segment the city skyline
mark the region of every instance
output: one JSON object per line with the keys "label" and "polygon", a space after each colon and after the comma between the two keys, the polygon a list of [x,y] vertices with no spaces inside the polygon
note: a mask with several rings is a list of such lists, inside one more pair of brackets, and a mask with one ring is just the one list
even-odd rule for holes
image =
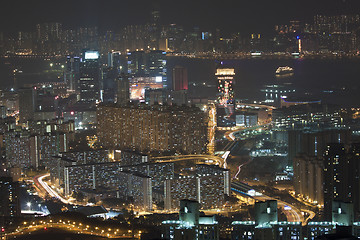
{"label": "city skyline", "polygon": [[76,0],[23,2],[14,0],[3,3],[6,11],[0,18],[0,239],[47,239],[56,234],[62,239],[95,237],[146,240],[160,239],[167,240],[284,240],[348,239],[359,239],[360,232],[360,0],[279,0],[273,1],[253,0],[197,1],[133,0]]}
{"label": "city skyline", "polygon": [[43,0],[39,0],[27,4],[17,0],[4,3],[6,11],[0,18],[0,31],[32,31],[36,23],[53,22],[60,22],[70,29],[82,26],[98,26],[101,31],[112,30],[116,31],[127,25],[137,25],[151,22],[151,10],[160,10],[160,24],[166,25],[173,23],[182,25],[188,30],[195,26],[209,30],[216,28],[223,30],[225,35],[234,32],[252,33],[250,32],[271,33],[274,25],[284,24],[292,20],[299,20],[304,22],[312,21],[313,16],[318,14],[329,15],[356,14],[356,9],[360,9],[360,3],[354,0],[314,1],[307,0],[292,2],[281,0],[273,2],[259,0],[253,1],[235,1],[229,0],[221,2],[189,1],[173,2],[167,2],[162,0],[154,1],[116,1],[112,0],[102,1],[94,0],[86,1],[80,0],[75,3],[71,1],[52,2],[51,6]]}

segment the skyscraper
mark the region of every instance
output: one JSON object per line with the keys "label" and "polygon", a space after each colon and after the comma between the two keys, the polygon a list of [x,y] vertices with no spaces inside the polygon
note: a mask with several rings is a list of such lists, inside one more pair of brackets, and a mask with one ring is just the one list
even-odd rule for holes
{"label": "skyscraper", "polygon": [[80,58],[78,57],[72,56],[68,56],[67,58],[65,74],[65,78],[64,81],[65,81],[67,85],[67,89],[71,91],[76,91],[78,90],[78,86],[80,67]]}
{"label": "skyscraper", "polygon": [[167,67],[166,52],[160,51],[150,51],[148,54],[148,58],[149,66],[148,64],[149,72],[149,76],[155,78],[157,83],[158,82],[162,82],[164,88],[166,88],[168,84],[167,81]]}
{"label": "skyscraper", "polygon": [[324,154],[324,214],[325,220],[330,221],[332,220],[332,204],[334,200],[338,200],[346,202],[351,201],[351,197],[352,189],[351,190],[352,183],[348,180],[350,180],[350,169],[349,163],[344,145],[340,143],[333,143],[328,145]]}
{"label": "skyscraper", "polygon": [[0,224],[2,221],[3,225],[5,223],[1,220],[5,220],[6,223],[8,223],[8,220],[13,221],[13,218],[19,216],[21,212],[20,213],[19,192],[19,186],[17,182],[13,182],[12,178],[10,177],[0,177],[0,207],[1,205],[0,212]]}
{"label": "skyscraper", "polygon": [[172,77],[172,89],[175,91],[184,90],[188,90],[188,73],[186,68],[180,66],[176,66],[173,68]]}
{"label": "skyscraper", "polygon": [[233,103],[234,99],[234,91],[233,86],[234,82],[235,70],[232,68],[218,68],[216,74],[215,74],[217,79],[218,85],[218,103],[225,106],[225,105]]}
{"label": "skyscraper", "polygon": [[127,75],[126,75],[122,73],[122,74],[118,76],[117,81],[117,103],[124,104],[125,104],[130,101],[129,79],[128,79]]}
{"label": "skyscraper", "polygon": [[19,119],[20,123],[25,123],[30,120],[34,118],[35,106],[36,90],[32,88],[23,88],[19,89]]}
{"label": "skyscraper", "polygon": [[100,99],[101,81],[100,58],[99,51],[85,51],[83,54],[80,65],[80,76],[79,83],[80,97],[80,101],[87,102],[94,102]]}

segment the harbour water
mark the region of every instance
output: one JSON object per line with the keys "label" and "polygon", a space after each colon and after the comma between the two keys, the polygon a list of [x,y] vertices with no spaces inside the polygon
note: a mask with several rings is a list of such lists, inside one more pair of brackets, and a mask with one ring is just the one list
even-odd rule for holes
{"label": "harbour water", "polygon": [[[253,59],[223,60],[223,66],[235,68],[236,73],[235,82],[235,97],[238,99],[246,99],[249,101],[255,101],[264,100],[264,93],[260,91],[264,85],[281,84],[289,83],[295,88],[299,96],[305,96],[331,103],[343,106],[360,106],[360,58],[320,59],[271,59],[255,58]],[[219,65],[220,61],[205,59],[196,59],[176,57],[170,57],[168,60],[168,71],[169,75],[168,80],[172,82],[171,73],[171,69],[176,65],[181,65],[188,69],[189,84],[191,97],[203,98],[207,97],[214,98],[216,95],[216,90],[215,69]],[[56,81],[61,81],[61,73],[49,74],[50,67],[49,66],[50,60],[38,59],[27,59],[12,61],[1,59],[0,64],[0,90],[12,87],[14,77],[12,72],[15,67],[23,72],[16,75],[16,79],[19,85],[41,82]],[[295,69],[293,76],[280,78],[276,77],[275,72],[279,66],[289,66]]]}

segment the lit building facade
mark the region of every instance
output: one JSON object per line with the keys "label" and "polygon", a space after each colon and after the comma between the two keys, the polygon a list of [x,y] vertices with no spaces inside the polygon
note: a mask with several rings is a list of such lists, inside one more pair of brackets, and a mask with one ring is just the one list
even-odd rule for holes
{"label": "lit building facade", "polygon": [[19,198],[19,189],[20,187],[18,183],[13,181],[11,177],[0,177],[0,207],[1,205],[0,212],[0,222],[7,224],[11,223],[13,222],[15,217],[19,217],[21,213]]}
{"label": "lit building facade", "polygon": [[180,66],[176,66],[173,68],[172,77],[172,88],[174,91],[187,90],[188,90],[188,73],[186,68]]}
{"label": "lit building facade", "polygon": [[131,149],[143,152],[147,152],[156,151],[161,152],[172,151],[184,153],[202,153],[206,151],[207,137],[207,130],[206,115],[200,109],[193,107],[156,106],[132,105],[123,106],[118,105],[100,105],[97,110],[98,118],[97,130],[100,143],[105,147],[111,149]]}
{"label": "lit building facade", "polygon": [[224,105],[224,106],[228,104],[233,103],[234,99],[234,84],[235,70],[231,68],[218,68],[216,73],[215,74],[217,79],[218,89],[218,102],[220,105]]}
{"label": "lit building facade", "polygon": [[80,94],[80,101],[87,102],[94,102],[100,100],[101,81],[101,77],[100,58],[99,52],[95,51],[84,51],[80,64],[79,90]]}
{"label": "lit building facade", "polygon": [[169,178],[165,181],[164,196],[165,209],[169,210],[178,209],[180,199],[186,199],[199,201],[203,209],[209,209],[222,208],[225,202],[225,195],[230,195],[230,184],[229,171],[214,165],[198,164],[200,165],[196,165],[196,173],[185,176],[177,176]]}
{"label": "lit building facade", "polygon": [[180,239],[211,240],[215,240],[219,239],[219,232],[218,223],[215,219],[215,216],[200,216],[200,205],[198,202],[190,200],[181,200],[180,203],[179,220],[173,221],[170,220],[162,222],[163,231],[162,232],[162,239]]}
{"label": "lit building facade", "polygon": [[58,186],[63,190],[63,194],[67,197],[71,196],[75,192],[91,190],[95,190],[99,192],[111,190],[116,191],[118,196],[120,196],[132,199],[135,207],[142,210],[152,210],[152,184],[151,177],[141,174],[141,173],[124,170],[121,166],[120,162],[113,162],[87,164],[78,165],[75,161],[59,158],[53,160],[57,162],[57,166],[50,174],[54,174],[55,178],[51,178],[60,185]]}

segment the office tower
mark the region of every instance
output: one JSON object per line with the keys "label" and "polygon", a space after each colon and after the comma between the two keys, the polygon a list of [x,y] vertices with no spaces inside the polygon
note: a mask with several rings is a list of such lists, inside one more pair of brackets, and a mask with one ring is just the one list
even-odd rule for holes
{"label": "office tower", "polygon": [[119,52],[112,52],[108,53],[108,67],[110,67],[116,70],[118,74],[121,73],[128,73],[128,66],[127,59],[127,55],[123,54],[123,55]]}
{"label": "office tower", "polygon": [[143,51],[133,51],[135,52],[131,52],[127,53],[128,65],[128,72],[131,77],[137,77],[146,76],[150,73],[148,73],[149,69],[148,70],[147,64],[146,53]]}
{"label": "office tower", "polygon": [[80,76],[80,58],[75,56],[67,56],[67,59],[65,73],[65,78],[64,80],[67,85],[67,89],[72,92],[78,91],[78,87]]}
{"label": "office tower", "polygon": [[157,50],[158,51],[150,51],[148,54],[148,59],[149,66],[148,64],[149,72],[149,76],[153,78],[155,78],[156,82],[160,83],[161,82],[164,88],[167,88],[168,83],[167,82],[167,67],[166,52]]}
{"label": "office tower", "polygon": [[110,67],[103,70],[103,76],[102,74],[103,82],[103,102],[107,102],[112,103],[116,102],[116,97],[118,85],[117,87],[117,81],[118,73],[116,69]]}
{"label": "office tower", "polygon": [[97,110],[98,122],[97,129],[99,141],[103,146],[112,149],[120,148],[121,149],[131,149],[143,152],[159,151],[160,152],[170,151],[186,153],[201,153],[206,151],[207,137],[207,118],[204,112],[195,107],[161,106],[131,105],[123,106],[118,106],[101,104]]}
{"label": "office tower", "polygon": [[36,95],[36,90],[32,88],[23,88],[19,89],[19,122],[23,124],[30,120],[34,118],[35,107]]}
{"label": "office tower", "polygon": [[179,66],[175,66],[173,69],[172,76],[172,89],[175,91],[184,90],[188,90],[188,76],[187,69],[183,67]]}
{"label": "office tower", "polygon": [[179,220],[175,221],[167,220],[162,222],[163,229],[162,238],[165,239],[196,239],[211,240],[215,240],[219,239],[219,232],[218,223],[215,219],[215,216],[208,216],[204,215],[200,216],[200,205],[197,201],[187,200],[180,200]]}
{"label": "office tower", "polygon": [[234,101],[234,87],[233,89],[234,82],[235,70],[231,68],[218,68],[216,74],[215,74],[217,79],[218,89],[218,103],[225,106],[228,104],[232,104]]}
{"label": "office tower", "polygon": [[109,52],[108,55],[108,64],[107,62],[108,67],[112,68],[116,68],[120,65],[119,63],[119,59],[121,55],[121,53],[119,52]]}
{"label": "office tower", "polygon": [[129,52],[127,58],[128,56],[128,72],[130,80],[131,90],[131,99],[136,100],[144,100],[144,93],[145,89],[152,88],[152,89],[165,88],[167,87],[167,67],[166,52],[160,51],[151,51],[147,52],[141,51],[137,51],[133,52]]}
{"label": "office tower", "polygon": [[98,51],[84,51],[83,54],[80,65],[79,92],[80,90],[80,101],[85,102],[91,103],[100,100],[100,90],[102,89],[101,82],[100,56]]}
{"label": "office tower", "polygon": [[151,23],[151,28],[147,31],[149,31],[149,38],[150,36],[149,47],[152,49],[159,49],[159,41],[161,33],[160,16],[160,1],[156,0],[157,1],[152,1]]}
{"label": "office tower", "polygon": [[8,224],[13,222],[15,217],[17,217],[21,214],[19,198],[19,185],[18,183],[13,181],[14,180],[10,177],[0,177],[0,223],[4,224]]}
{"label": "office tower", "polygon": [[117,89],[116,102],[120,104],[127,104],[130,100],[130,91],[129,80],[127,75],[123,73],[121,73],[117,78]]}

